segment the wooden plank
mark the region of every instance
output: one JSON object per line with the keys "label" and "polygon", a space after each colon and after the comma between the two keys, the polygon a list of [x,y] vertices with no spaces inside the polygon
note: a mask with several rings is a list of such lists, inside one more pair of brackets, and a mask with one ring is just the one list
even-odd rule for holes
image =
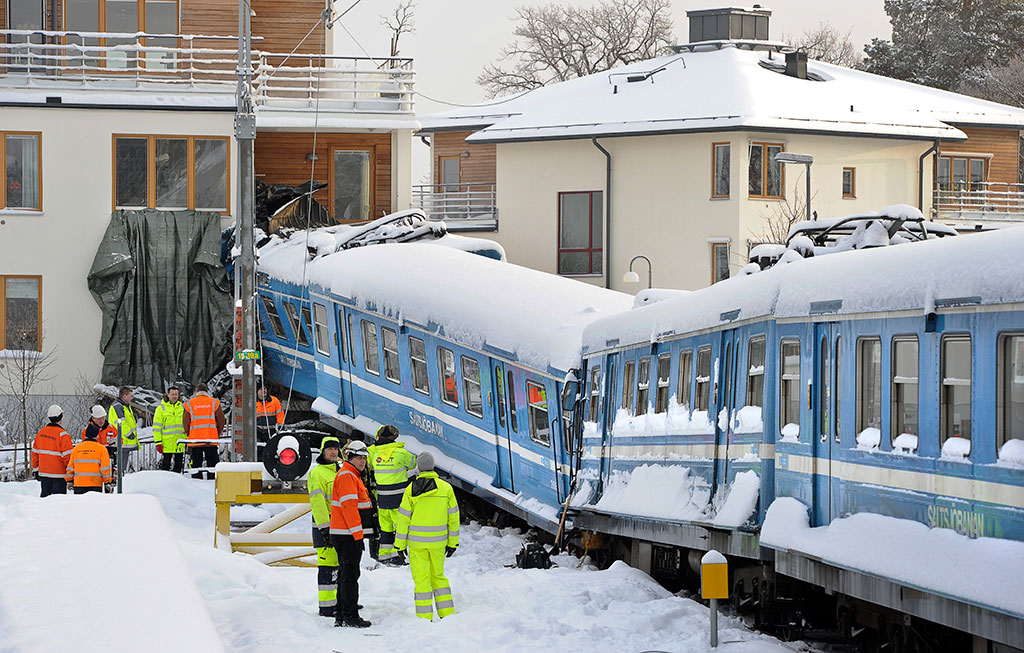
{"label": "wooden plank", "polygon": [[[485,183],[494,184],[496,180],[496,144],[469,144],[464,139],[474,132],[436,132],[432,135],[433,141],[433,183],[441,184],[440,158],[454,156],[460,157],[460,183],[466,184],[475,183]],[[468,152],[468,156],[462,155]]]}
{"label": "wooden plank", "polygon": [[992,155],[988,165],[988,182],[1018,183],[1019,153],[1018,144],[1019,138],[1017,130],[984,128],[972,128],[964,127],[960,129],[967,134],[968,140],[962,143],[940,142],[940,154],[950,154],[961,152]]}

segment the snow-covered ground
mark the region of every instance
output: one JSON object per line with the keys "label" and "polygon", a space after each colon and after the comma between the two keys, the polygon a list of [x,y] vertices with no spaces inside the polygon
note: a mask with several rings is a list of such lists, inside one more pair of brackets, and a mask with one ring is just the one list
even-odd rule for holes
{"label": "snow-covered ground", "polygon": [[[374,622],[368,630],[333,629],[331,620],[317,616],[315,569],[268,567],[243,554],[228,554],[213,548],[213,481],[196,481],[164,472],[141,472],[125,478],[126,496],[72,496],[41,500],[36,482],[0,483],[0,629],[0,651],[43,650],[182,650],[171,645],[176,631],[187,636],[207,612],[225,650],[234,651],[450,651],[512,651],[546,649],[553,651],[708,651],[708,610],[698,602],[672,595],[644,574],[620,562],[603,571],[578,566],[579,561],[566,555],[555,558],[560,567],[547,570],[508,569],[524,540],[517,530],[468,525],[462,528],[462,547],[446,565],[456,601],[456,615],[433,624],[413,617],[412,580],[407,568],[374,567],[373,561],[365,558],[361,586],[362,615]],[[138,526],[148,531],[135,539],[159,543],[166,555],[124,546],[118,541],[88,542],[81,536],[92,529],[82,517],[107,508],[113,516],[150,511]],[[66,576],[59,590],[32,582],[56,559],[112,570],[126,557],[152,569],[133,580],[127,573],[110,573],[98,588],[94,578]],[[782,643],[744,628],[737,620],[720,618],[720,651],[802,651],[803,645]],[[123,638],[95,641],[99,632],[89,619],[116,622],[151,615],[163,609],[166,619],[158,629],[122,627]],[[179,547],[189,577],[171,582],[161,560],[174,558]],[[146,596],[147,606],[110,611],[120,592]],[[11,618],[28,614],[43,615],[50,627],[40,629],[38,621]],[[182,582],[192,581],[202,599],[189,599]],[[214,649],[197,638],[189,651]],[[77,646],[65,647],[67,633],[75,633]],[[94,614],[84,611],[69,606],[95,606]]]}

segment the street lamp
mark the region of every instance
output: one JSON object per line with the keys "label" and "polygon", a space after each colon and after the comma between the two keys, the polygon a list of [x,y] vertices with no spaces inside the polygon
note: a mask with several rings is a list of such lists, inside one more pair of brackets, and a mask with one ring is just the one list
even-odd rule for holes
{"label": "street lamp", "polygon": [[648,268],[648,289],[652,289],[652,267],[650,259],[642,255],[637,255],[632,258],[629,265],[629,271],[623,275],[622,282],[625,283],[639,283],[640,281],[639,275],[633,271],[633,265],[638,259],[642,259],[647,262]]}
{"label": "street lamp", "polygon": [[788,152],[781,152],[775,155],[774,160],[779,163],[802,164],[806,165],[806,195],[805,199],[806,213],[806,220],[810,222],[812,218],[811,207],[811,186],[810,169],[813,162],[813,156],[808,154],[800,154]]}

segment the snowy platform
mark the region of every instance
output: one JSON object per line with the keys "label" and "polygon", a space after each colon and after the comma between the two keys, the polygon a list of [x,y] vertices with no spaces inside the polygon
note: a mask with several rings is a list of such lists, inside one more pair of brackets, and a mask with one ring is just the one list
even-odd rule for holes
{"label": "snowy platform", "polygon": [[39,499],[37,484],[10,484],[4,485],[32,487],[34,495],[5,496],[0,504],[0,625],[0,651],[119,651],[223,651],[221,640],[161,506],[155,497],[142,495],[68,495]]}

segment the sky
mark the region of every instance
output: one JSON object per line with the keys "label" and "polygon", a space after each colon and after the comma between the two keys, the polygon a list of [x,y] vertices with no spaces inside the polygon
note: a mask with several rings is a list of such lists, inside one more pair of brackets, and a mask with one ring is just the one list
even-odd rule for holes
{"label": "sky", "polygon": [[[515,24],[511,17],[518,6],[539,6],[554,2],[582,7],[599,4],[599,0],[415,0],[415,33],[403,36],[399,46],[399,56],[413,57],[416,74],[416,111],[421,115],[442,111],[453,105],[472,104],[486,100],[484,90],[474,82],[484,65],[496,60],[502,48],[511,41]],[[773,40],[781,40],[784,34],[797,35],[825,20],[843,31],[849,30],[852,42],[860,48],[874,37],[889,38],[892,32],[881,0],[773,0],[760,5],[771,10],[770,35]],[[398,0],[360,0],[334,29],[335,55],[364,55],[381,56],[389,54],[390,34],[380,23],[380,17],[392,11]],[[747,4],[698,0],[672,0],[672,15],[677,42],[684,43],[688,34],[687,10]],[[413,184],[425,183],[425,175],[429,174],[429,153],[417,139],[414,151]],[[336,0],[336,8],[341,11],[351,5],[351,0]]]}

